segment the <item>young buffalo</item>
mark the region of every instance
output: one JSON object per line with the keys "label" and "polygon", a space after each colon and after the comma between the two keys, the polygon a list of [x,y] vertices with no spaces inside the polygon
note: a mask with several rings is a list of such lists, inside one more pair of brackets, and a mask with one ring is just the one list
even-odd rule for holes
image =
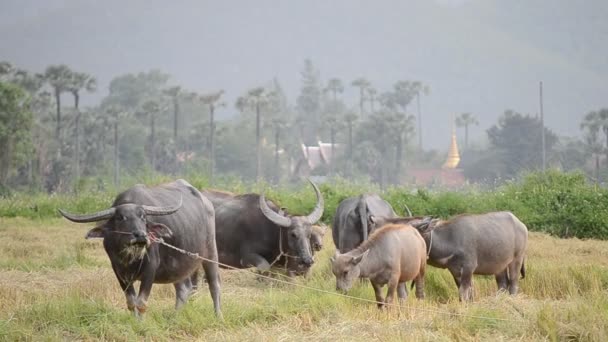
{"label": "young buffalo", "polygon": [[[424,278],[426,263],[426,244],[418,231],[409,225],[389,224],[377,230],[363,243],[353,250],[343,254],[338,252],[331,258],[332,270],[336,278],[337,290],[345,292],[351,288],[357,278],[369,278],[374,289],[379,309],[385,304],[392,304],[398,286],[410,280],[414,280],[416,288],[416,297],[420,299],[424,298]],[[386,300],[382,297],[381,288],[388,283]],[[405,300],[407,294],[407,290],[399,294],[399,301]]]}

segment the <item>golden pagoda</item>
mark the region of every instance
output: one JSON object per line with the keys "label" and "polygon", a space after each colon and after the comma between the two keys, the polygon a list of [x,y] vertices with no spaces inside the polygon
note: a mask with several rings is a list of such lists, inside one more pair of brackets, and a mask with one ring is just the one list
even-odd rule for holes
{"label": "golden pagoda", "polygon": [[459,165],[460,159],[457,143],[455,128],[452,122],[452,131],[451,144],[449,150],[447,159],[443,165],[442,168],[447,169],[455,169]]}

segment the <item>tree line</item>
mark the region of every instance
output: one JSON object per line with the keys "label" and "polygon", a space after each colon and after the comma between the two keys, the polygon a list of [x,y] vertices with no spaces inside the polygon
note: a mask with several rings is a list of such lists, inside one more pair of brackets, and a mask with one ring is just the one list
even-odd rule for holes
{"label": "tree line", "polygon": [[[211,182],[218,177],[232,177],[244,180],[282,182],[296,177],[294,170],[303,157],[302,144],[314,146],[320,140],[330,143],[332,162],[312,170],[313,174],[354,178],[364,177],[383,185],[406,183],[405,171],[412,167],[439,167],[445,158],[444,153],[424,148],[421,132],[425,123],[421,103],[431,93],[429,85],[417,80],[397,80],[390,89],[377,90],[367,78],[360,77],[347,81],[334,77],[324,81],[311,60],[304,60],[299,96],[291,103],[276,78],[253,86],[239,95],[233,104],[226,102],[225,92],[220,89],[203,94],[171,83],[171,76],[159,70],[120,75],[111,80],[107,95],[98,104],[81,109],[81,97],[98,90],[95,76],[62,65],[50,65],[42,73],[33,73],[6,62],[0,62],[0,188],[5,189],[28,189],[36,191],[64,192],[88,186],[103,187],[110,183],[120,185],[121,175],[198,173],[207,175]],[[469,145],[469,130],[479,123],[472,113],[461,113],[455,123],[464,130],[465,140],[461,164],[468,179],[475,182],[488,182],[515,177],[520,171],[538,169],[540,130],[544,128],[550,164],[564,169],[583,168],[596,180],[602,179],[601,161],[608,158],[608,109],[588,113],[581,122],[584,140],[561,138],[542,126],[537,117],[507,110],[495,125],[486,130],[488,143]],[[342,95],[348,86],[358,92],[356,103],[347,103]],[[238,113],[226,119],[217,120],[217,111]]]}

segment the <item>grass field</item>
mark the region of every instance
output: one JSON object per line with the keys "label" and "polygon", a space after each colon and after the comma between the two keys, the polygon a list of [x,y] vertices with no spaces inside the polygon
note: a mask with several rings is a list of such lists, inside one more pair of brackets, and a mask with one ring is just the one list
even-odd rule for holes
{"label": "grass field", "polygon": [[[309,279],[298,279],[297,283],[328,291],[324,293],[259,279],[252,273],[229,271],[222,272],[222,301],[224,321],[220,322],[214,317],[210,298],[206,286],[196,293],[181,311],[174,311],[174,291],[171,285],[154,285],[146,318],[140,321],[132,317],[126,308],[125,300],[109,264],[100,240],[84,240],[85,227],[59,219],[34,220],[21,218],[0,218],[0,340],[226,340],[282,341],[289,340],[381,340],[385,341],[424,340],[440,341],[459,340],[575,340],[608,341],[608,242],[572,239],[562,240],[539,233],[531,233],[526,268],[528,277],[520,282],[522,292],[514,297],[503,294],[496,295],[494,278],[475,276],[475,301],[468,304],[459,303],[456,289],[448,271],[431,268],[427,274],[426,299],[420,302],[411,295],[405,307],[381,311],[373,304],[335,296],[335,279],[330,271],[328,258],[333,252],[331,237],[326,235],[326,248],[319,255]],[[351,295],[368,299],[374,299],[371,286],[366,281],[351,291]]]}

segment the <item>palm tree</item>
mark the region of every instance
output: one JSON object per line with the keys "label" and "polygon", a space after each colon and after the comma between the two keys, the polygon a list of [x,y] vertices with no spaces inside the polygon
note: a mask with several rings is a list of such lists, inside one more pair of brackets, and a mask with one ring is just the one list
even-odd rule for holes
{"label": "palm tree", "polygon": [[224,104],[218,103],[225,90],[221,90],[211,94],[201,95],[199,98],[202,103],[209,106],[209,125],[210,129],[209,134],[208,145],[209,173],[209,178],[210,184],[213,180],[214,171],[215,151],[215,140],[214,142],[215,129],[214,114],[216,106]]}
{"label": "palm tree", "polygon": [[178,122],[179,118],[180,108],[179,98],[182,93],[181,86],[175,86],[166,89],[162,92],[166,95],[171,98],[173,103],[174,125],[173,135],[174,141],[177,147],[177,142]]}
{"label": "palm tree", "polygon": [[428,96],[430,92],[430,88],[427,86],[418,81],[416,81],[416,86],[415,88],[417,105],[418,125],[419,150],[422,151],[422,121],[420,101],[420,96],[421,94],[426,95]]}
{"label": "palm tree", "polygon": [[359,88],[360,94],[360,100],[359,104],[360,108],[360,116],[363,117],[364,109],[365,94],[365,90],[371,86],[371,83],[366,79],[362,77],[353,80],[351,84],[351,85]]}
{"label": "palm tree", "polygon": [[468,150],[468,129],[469,125],[478,125],[479,123],[476,118],[476,117],[472,115],[473,114],[466,112],[468,113],[463,113],[456,117],[456,125],[459,127],[464,127],[465,129],[465,149]]}
{"label": "palm tree", "polygon": [[157,116],[160,112],[167,108],[161,108],[161,106],[157,100],[147,100],[142,106],[142,114],[148,116],[150,120],[150,136],[149,140],[150,144],[150,160],[151,168],[154,172],[156,169],[156,126],[155,124]]}
{"label": "palm tree", "polygon": [[323,91],[330,92],[331,92],[333,96],[332,98],[334,102],[334,104],[337,100],[337,93],[341,93],[345,90],[343,84],[341,80],[337,78],[333,78],[328,81],[327,87]]}
{"label": "palm tree", "polygon": [[273,120],[274,131],[275,137],[275,159],[274,163],[275,163],[274,167],[275,171],[275,183],[279,183],[281,176],[280,172],[279,159],[279,155],[280,137],[283,130],[287,128],[287,123],[285,119],[281,117],[278,117]]}
{"label": "palm tree", "polygon": [[331,160],[327,162],[329,162],[329,174],[333,175],[334,171],[335,155],[335,137],[337,132],[341,127],[341,123],[342,121],[338,119],[339,111],[341,111],[340,105],[337,98],[337,93],[342,93],[344,89],[343,85],[341,80],[337,78],[333,78],[328,81],[328,85],[325,89],[326,92],[331,92],[333,95],[333,101],[332,105],[328,108],[326,108],[325,119],[326,123],[329,128],[330,132],[331,154]]}
{"label": "palm tree", "polygon": [[599,184],[600,179],[599,173],[600,163],[599,159],[603,149],[602,144],[599,133],[602,125],[602,121],[600,117],[598,112],[592,111],[585,116],[583,121],[580,126],[581,130],[585,131],[585,141],[588,147],[590,152],[595,156],[595,178],[596,184]]}
{"label": "palm tree", "polygon": [[357,119],[357,115],[353,113],[348,113],[344,116],[344,120],[346,121],[348,129],[348,168],[347,173],[349,177],[353,177],[353,128],[354,124]]}
{"label": "palm tree", "polygon": [[238,98],[235,106],[242,112],[244,112],[246,108],[254,107],[256,114],[256,181],[259,182],[262,176],[261,159],[261,111],[262,107],[268,104],[274,95],[272,92],[268,92],[262,87],[257,87],[248,91],[246,95]]}
{"label": "palm tree", "polygon": [[601,128],[605,136],[606,143],[606,147],[605,151],[606,155],[606,161],[608,164],[608,108],[605,108],[598,110],[596,115],[598,116],[601,126]]}
{"label": "palm tree", "polygon": [[67,65],[52,65],[47,67],[44,74],[46,80],[52,88],[56,104],[56,139],[59,143],[58,154],[61,155],[61,152],[63,143],[61,135],[62,120],[61,113],[61,94],[68,90],[68,86],[72,78],[72,72]]}
{"label": "palm tree", "polygon": [[113,125],[114,137],[114,183],[115,187],[118,187],[120,182],[119,175],[120,166],[119,145],[119,129],[118,131],[119,125],[120,117],[124,114],[122,109],[115,106],[110,106],[106,109],[106,113],[111,117],[111,121]]}
{"label": "palm tree", "polygon": [[370,86],[370,87],[367,88],[367,95],[366,99],[369,101],[370,105],[370,112],[373,113],[375,112],[374,103],[378,100],[377,95],[377,89],[374,89],[376,88]]}
{"label": "palm tree", "polygon": [[393,129],[396,145],[396,152],[395,165],[394,182],[399,183],[401,174],[401,170],[403,155],[403,147],[408,141],[408,137],[414,132],[414,127],[412,123],[415,117],[411,116],[407,116],[402,113],[396,113],[391,116],[389,131]]}
{"label": "palm tree", "polygon": [[95,78],[85,73],[76,72],[72,72],[71,75],[72,76],[66,88],[74,97],[75,121],[75,140],[76,138],[75,147],[75,178],[77,182],[80,177],[80,123],[81,113],[79,109],[80,91],[85,90],[89,92],[96,91],[97,83]]}

